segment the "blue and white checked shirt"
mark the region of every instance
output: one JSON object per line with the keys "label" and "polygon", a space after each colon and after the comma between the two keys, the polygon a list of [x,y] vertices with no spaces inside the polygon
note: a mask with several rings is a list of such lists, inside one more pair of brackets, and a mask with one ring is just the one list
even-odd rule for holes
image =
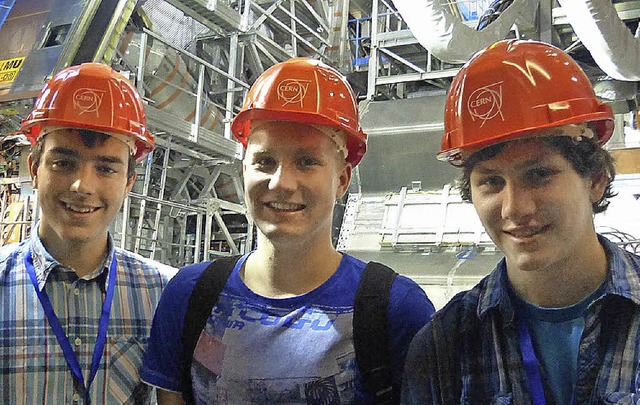
{"label": "blue and white checked shirt", "polygon": [[[531,404],[532,400],[521,354],[518,336],[518,323],[514,321],[514,312],[507,289],[506,268],[504,260],[499,263],[494,271],[471,290],[457,295],[441,310],[435,314],[430,323],[417,334],[410,347],[404,372],[402,404]],[[600,237],[608,258],[608,275],[605,281],[605,294],[589,306],[585,313],[585,329],[580,343],[574,396],[577,404],[639,404],[640,398],[640,257],[622,250],[604,238]]]}
{"label": "blue and white checked shirt", "polygon": [[[0,248],[0,404],[74,404],[83,402],[82,396],[44,312],[24,264],[24,255],[31,247],[37,277],[41,288],[45,288],[58,318],[76,354],[85,379],[89,377],[108,271],[113,255],[113,241],[109,236],[109,254],[100,269],[79,279],[73,270],[56,262],[45,249],[35,232],[30,240]],[[101,362],[90,391],[92,405],[103,404],[144,404],[150,401],[150,390],[139,380],[139,370],[146,345],[154,312],[163,288],[177,270],[123,250],[116,248],[117,274],[106,344]]]}

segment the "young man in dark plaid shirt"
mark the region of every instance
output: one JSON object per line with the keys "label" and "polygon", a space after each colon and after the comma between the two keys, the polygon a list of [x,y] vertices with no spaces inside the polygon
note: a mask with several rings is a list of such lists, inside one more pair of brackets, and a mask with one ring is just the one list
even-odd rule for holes
{"label": "young man in dark plaid shirt", "polygon": [[452,83],[445,110],[445,133],[439,158],[463,168],[461,190],[463,198],[472,202],[486,230],[505,256],[492,273],[471,290],[457,295],[414,338],[407,359],[403,387],[403,404],[573,404],[638,403],[640,399],[640,258],[620,248],[595,232],[593,216],[607,208],[614,168],[610,155],[601,147],[613,133],[613,112],[596,98],[588,78],[568,55],[554,47],[540,42],[511,40],[498,42],[476,55],[463,67]]}

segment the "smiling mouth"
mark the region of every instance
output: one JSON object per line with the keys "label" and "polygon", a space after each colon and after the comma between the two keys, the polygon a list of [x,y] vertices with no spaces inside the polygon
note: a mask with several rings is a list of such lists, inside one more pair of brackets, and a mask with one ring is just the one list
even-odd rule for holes
{"label": "smiling mouth", "polygon": [[275,202],[268,202],[264,204],[270,208],[275,210],[289,212],[293,212],[301,210],[305,208],[306,206],[302,204],[291,203]]}
{"label": "smiling mouth", "polygon": [[543,232],[548,228],[545,226],[535,227],[537,228],[516,229],[508,231],[505,231],[505,233],[513,237],[521,239],[530,238]]}
{"label": "smiling mouth", "polygon": [[63,205],[66,210],[76,213],[82,214],[86,214],[91,213],[96,211],[100,208],[98,207],[91,207],[79,205],[72,204],[63,202]]}

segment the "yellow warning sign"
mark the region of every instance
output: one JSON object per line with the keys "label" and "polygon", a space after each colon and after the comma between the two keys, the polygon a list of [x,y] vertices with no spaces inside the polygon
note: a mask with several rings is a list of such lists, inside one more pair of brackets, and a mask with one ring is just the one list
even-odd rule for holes
{"label": "yellow warning sign", "polygon": [[4,60],[0,60],[0,84],[9,83],[13,82],[22,66],[24,61],[25,57],[21,57],[17,58],[8,59]]}

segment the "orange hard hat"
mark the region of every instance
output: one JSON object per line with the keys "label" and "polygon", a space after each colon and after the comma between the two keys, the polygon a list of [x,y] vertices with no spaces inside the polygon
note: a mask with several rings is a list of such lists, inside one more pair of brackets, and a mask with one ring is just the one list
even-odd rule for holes
{"label": "orange hard hat", "polygon": [[66,68],[55,74],[43,88],[35,103],[32,111],[26,119],[22,121],[21,130],[33,145],[39,138],[51,130],[60,128],[85,129],[108,134],[125,141],[133,140],[136,151],[134,156],[139,162],[154,148],[154,137],[147,128],[146,119],[143,103],[136,89],[129,80],[108,66],[98,63],[85,63]]}
{"label": "orange hard hat", "polygon": [[344,131],[347,135],[347,161],[354,167],[359,163],[365,153],[367,136],[360,127],[355,94],[343,75],[333,68],[320,61],[309,58],[294,58],[275,65],[268,69],[258,78],[249,91],[242,108],[231,124],[231,129],[236,138],[246,147],[252,120],[287,121],[326,126]]}
{"label": "orange hard hat", "polygon": [[461,69],[452,82],[445,105],[444,133],[438,159],[459,164],[475,151],[491,145],[518,138],[525,138],[533,132],[572,124],[591,123],[601,146],[611,137],[613,130],[613,113],[611,107],[599,101],[588,78],[576,62],[563,51],[551,45],[537,41],[503,40],[489,46],[472,57]]}

